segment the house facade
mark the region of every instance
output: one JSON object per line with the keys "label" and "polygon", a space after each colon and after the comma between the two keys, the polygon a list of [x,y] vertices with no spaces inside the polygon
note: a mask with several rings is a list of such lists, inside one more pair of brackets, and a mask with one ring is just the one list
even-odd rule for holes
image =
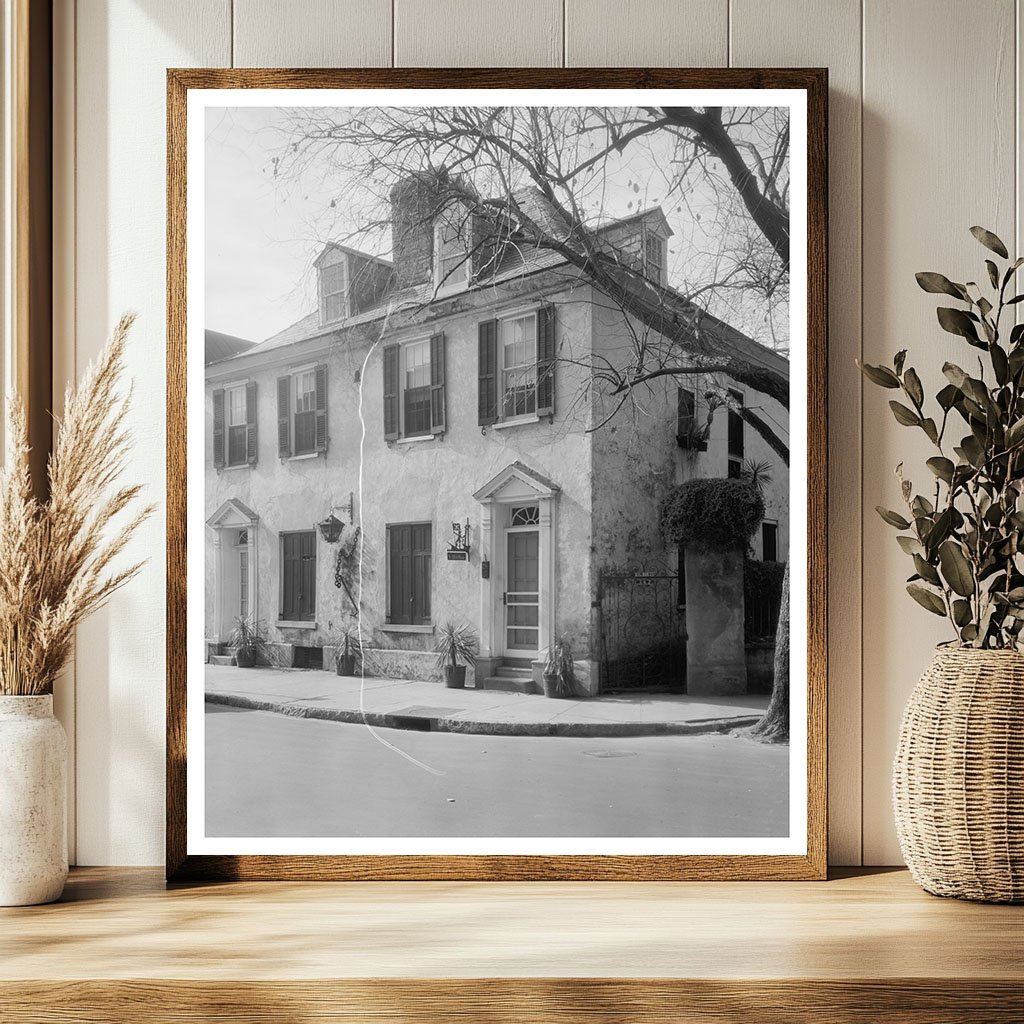
{"label": "house facade", "polygon": [[[723,407],[709,419],[700,378],[660,377],[612,418],[610,399],[594,387],[594,366],[622,359],[642,328],[554,251],[517,244],[513,231],[500,243],[485,237],[474,216],[429,204],[417,178],[393,190],[393,260],[387,261],[341,245],[327,245],[316,262],[320,308],[281,333],[206,368],[206,631],[209,645],[223,644],[239,617],[261,621],[289,664],[330,666],[340,632],[359,620],[369,672],[399,678],[435,678],[434,633],[444,622],[469,623],[481,638],[475,685],[513,680],[527,689],[554,637],[571,640],[582,690],[599,692],[608,625],[599,596],[606,573],[676,571],[677,555],[660,536],[659,507],[668,489],[688,477],[736,475],[746,459],[775,463],[764,530],[753,542],[754,556],[785,561],[788,535],[785,468],[758,435]],[[633,254],[643,274],[664,288],[670,230],[659,210],[608,226],[609,246]],[[750,357],[788,374],[786,360],[736,334]],[[784,425],[785,411],[759,394],[756,405]],[[685,634],[685,615],[677,607],[675,628]]]}

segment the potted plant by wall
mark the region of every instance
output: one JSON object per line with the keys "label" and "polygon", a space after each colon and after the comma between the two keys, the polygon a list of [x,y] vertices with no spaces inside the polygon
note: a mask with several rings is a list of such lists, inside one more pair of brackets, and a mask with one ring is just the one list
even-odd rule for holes
{"label": "potted plant by wall", "polygon": [[261,661],[266,664],[272,662],[272,649],[269,643],[265,624],[249,618],[236,618],[236,624],[228,638],[228,647],[234,651],[235,665],[240,668],[251,668]]}
{"label": "potted plant by wall", "polygon": [[350,626],[342,629],[336,639],[337,654],[336,659],[336,674],[340,676],[354,676],[356,672],[356,665],[362,650],[361,640],[358,628]]}
{"label": "potted plant by wall", "polygon": [[478,647],[478,639],[474,631],[466,624],[459,625],[449,622],[441,627],[435,651],[437,655],[437,666],[444,672],[446,688],[465,688],[466,665],[475,663],[475,658]]}
{"label": "potted plant by wall", "polygon": [[30,474],[26,420],[19,400],[11,400],[8,459],[0,471],[0,905],[27,905],[52,901],[60,897],[68,872],[65,822],[67,753],[64,730],[53,715],[53,684],[71,654],[77,625],[139,571],[141,564],[126,565],[118,559],[151,508],[137,508],[138,486],[118,487],[114,484],[131,448],[125,425],[128,400],[118,392],[125,342],[133,317],[124,317],[98,361],[91,365],[77,391],[68,389],[48,465],[49,495],[43,500],[34,494]]}
{"label": "potted plant by wall", "polygon": [[1000,261],[985,259],[985,286],[956,282],[936,272],[916,275],[923,291],[949,297],[936,311],[940,328],[962,340],[963,356],[944,364],[942,386],[930,400],[905,351],[897,352],[890,366],[860,366],[867,379],[900,395],[888,403],[898,423],[924,433],[932,452],[925,465],[924,486],[897,466],[903,509],[877,508],[881,518],[898,532],[897,541],[914,565],[906,588],[913,599],[931,613],[948,620],[950,641],[940,646],[910,698],[903,717],[894,766],[894,808],[901,849],[915,880],[933,894],[988,901],[1024,900],[1024,664],[1020,648],[1024,616],[1024,324],[1012,325],[1013,313],[1024,296],[1012,293],[1013,276],[1024,260],[1010,263],[1005,245],[991,232],[974,226],[972,235]]}
{"label": "potted plant by wall", "polygon": [[568,699],[575,696],[575,670],[572,646],[568,637],[562,635],[553,642],[548,649],[543,670],[544,693],[546,697]]}

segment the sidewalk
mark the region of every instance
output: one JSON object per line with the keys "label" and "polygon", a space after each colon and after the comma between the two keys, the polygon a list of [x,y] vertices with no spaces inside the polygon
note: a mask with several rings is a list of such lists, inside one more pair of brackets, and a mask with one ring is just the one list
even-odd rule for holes
{"label": "sidewalk", "polygon": [[206,702],[297,716],[404,729],[503,735],[601,737],[700,734],[726,731],[756,723],[767,707],[768,695],[708,698],[666,694],[618,694],[595,698],[566,700],[506,692],[448,689],[440,683],[375,678],[341,677],[326,671],[278,669],[239,669],[232,666],[206,665]]}

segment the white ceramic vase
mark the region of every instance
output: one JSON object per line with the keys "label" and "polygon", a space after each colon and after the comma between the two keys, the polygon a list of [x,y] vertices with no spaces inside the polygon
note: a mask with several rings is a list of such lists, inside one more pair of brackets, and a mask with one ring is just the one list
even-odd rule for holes
{"label": "white ceramic vase", "polygon": [[0,906],[21,906],[52,902],[60,897],[68,875],[66,813],[67,742],[63,727],[53,714],[52,695],[34,696],[0,696]]}

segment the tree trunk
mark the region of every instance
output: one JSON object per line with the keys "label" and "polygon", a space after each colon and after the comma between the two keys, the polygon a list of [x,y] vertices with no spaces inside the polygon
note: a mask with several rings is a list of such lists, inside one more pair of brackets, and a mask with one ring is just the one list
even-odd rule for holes
{"label": "tree trunk", "polygon": [[784,575],[780,611],[775,643],[773,688],[769,705],[763,717],[751,730],[751,735],[773,742],[785,742],[789,740],[790,722],[789,683],[790,641],[790,577],[789,562],[787,561]]}

